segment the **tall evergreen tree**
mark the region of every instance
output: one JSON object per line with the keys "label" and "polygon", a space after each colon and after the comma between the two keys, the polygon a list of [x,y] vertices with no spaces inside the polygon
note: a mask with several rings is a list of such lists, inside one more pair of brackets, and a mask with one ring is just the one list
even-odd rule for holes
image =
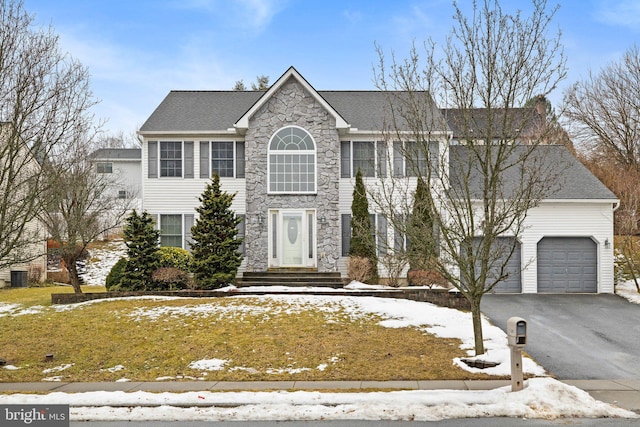
{"label": "tall evergreen tree", "polygon": [[361,171],[359,169],[356,175],[356,181],[353,193],[352,207],[351,234],[350,247],[349,256],[362,257],[370,260],[372,271],[372,276],[369,281],[377,282],[379,278],[377,265],[376,246],[372,223],[369,212],[365,185],[364,184]]}
{"label": "tall evergreen tree", "polygon": [[408,225],[410,229],[407,231],[407,235],[412,236],[412,240],[408,242],[407,252],[408,250],[410,270],[419,270],[426,269],[430,258],[437,256],[437,245],[434,227],[434,223],[432,211],[432,207],[426,186],[427,185],[423,177],[418,177],[416,189],[414,194],[413,209],[411,217]]}
{"label": "tall evergreen tree", "polygon": [[123,234],[127,248],[128,259],[123,274],[120,287],[124,290],[148,290],[153,288],[152,273],[159,267],[160,261],[160,256],[158,251],[159,231],[154,228],[153,218],[145,211],[140,215],[134,210],[127,219],[123,230]]}
{"label": "tall evergreen tree", "polygon": [[239,266],[242,260],[242,256],[238,250],[243,239],[237,237],[238,231],[237,225],[242,221],[230,208],[235,195],[221,191],[218,174],[214,174],[211,181],[199,199],[201,204],[196,210],[200,216],[191,230],[193,242],[191,246],[193,255],[192,270],[199,287],[206,289],[215,289],[234,281]]}

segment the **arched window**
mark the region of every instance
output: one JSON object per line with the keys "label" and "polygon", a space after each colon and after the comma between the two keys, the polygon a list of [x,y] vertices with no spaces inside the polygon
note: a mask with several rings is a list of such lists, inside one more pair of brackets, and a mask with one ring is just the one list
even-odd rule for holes
{"label": "arched window", "polygon": [[279,130],[273,135],[269,144],[269,193],[316,193],[316,147],[312,137],[306,130],[296,126],[289,126]]}

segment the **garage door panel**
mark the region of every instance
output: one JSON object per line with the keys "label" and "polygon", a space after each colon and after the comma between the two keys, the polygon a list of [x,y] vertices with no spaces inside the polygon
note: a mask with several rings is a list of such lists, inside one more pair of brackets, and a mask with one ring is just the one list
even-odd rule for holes
{"label": "garage door panel", "polygon": [[[505,258],[515,244],[513,252],[506,265],[507,278],[497,284],[492,290],[492,292],[499,293],[521,293],[521,245],[515,238],[509,237],[502,237],[497,239],[497,245],[505,248],[503,251]],[[488,272],[489,281],[491,277],[498,277],[499,273],[499,267],[497,267]],[[502,265],[504,261],[500,261],[496,264]],[[480,242],[477,238],[475,242]]]}
{"label": "garage door panel", "polygon": [[558,293],[569,292],[597,292],[597,246],[591,238],[585,237],[545,237],[538,244],[538,292],[554,292]]}

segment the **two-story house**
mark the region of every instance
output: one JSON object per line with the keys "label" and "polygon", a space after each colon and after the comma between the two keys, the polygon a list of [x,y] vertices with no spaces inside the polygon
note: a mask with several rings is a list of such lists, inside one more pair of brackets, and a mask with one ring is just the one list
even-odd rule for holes
{"label": "two-story house", "polygon": [[[410,173],[396,144],[387,144],[381,130],[388,100],[384,91],[317,91],[292,66],[266,92],[248,91],[171,91],[139,130],[142,139],[142,206],[157,219],[162,244],[187,248],[198,200],[213,172],[219,174],[223,190],[236,194],[232,208],[244,218],[240,232],[245,239],[242,271],[261,271],[286,268],[302,268],[320,271],[339,271],[345,276],[348,255],[352,196],[356,171],[361,170],[368,186],[375,186],[380,176],[406,176]],[[506,292],[613,292],[613,214],[617,201],[615,197],[573,157],[564,171],[564,187],[531,211],[525,233],[511,242],[518,247],[513,259],[514,268],[523,273],[512,276],[499,290]],[[454,132],[450,129],[433,135],[433,149],[443,152],[462,148],[449,145]],[[374,220],[378,236],[394,237],[383,216],[376,213]],[[433,105],[430,115],[443,117],[445,113]],[[555,146],[544,149],[566,150]]]}

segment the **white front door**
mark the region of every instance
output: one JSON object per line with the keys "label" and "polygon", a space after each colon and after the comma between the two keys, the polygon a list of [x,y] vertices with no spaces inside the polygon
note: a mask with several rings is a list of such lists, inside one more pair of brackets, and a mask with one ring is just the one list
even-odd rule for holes
{"label": "white front door", "polygon": [[269,267],[273,268],[284,267],[293,267],[316,268],[316,232],[315,210],[269,210]]}

